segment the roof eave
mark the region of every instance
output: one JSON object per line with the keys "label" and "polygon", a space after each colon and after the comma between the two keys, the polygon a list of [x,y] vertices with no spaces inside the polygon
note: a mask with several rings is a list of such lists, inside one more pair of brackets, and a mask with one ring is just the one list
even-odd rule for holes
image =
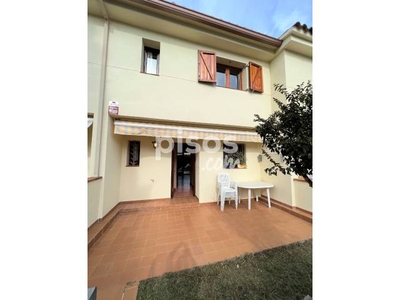
{"label": "roof eave", "polygon": [[[282,39],[277,39],[243,27],[230,23],[184,7],[180,6],[176,4],[165,1],[159,0],[126,0],[125,4],[126,3],[134,3],[143,5],[163,11],[177,16],[182,17],[207,25],[235,34],[242,37],[250,39],[267,44],[273,47],[279,48],[282,43]],[[123,0],[104,0],[104,2],[109,3],[124,2]]]}

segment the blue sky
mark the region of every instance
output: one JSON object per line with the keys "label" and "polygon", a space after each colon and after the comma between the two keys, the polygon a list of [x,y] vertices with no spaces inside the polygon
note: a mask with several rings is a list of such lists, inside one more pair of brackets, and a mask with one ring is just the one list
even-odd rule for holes
{"label": "blue sky", "polygon": [[298,21],[303,24],[307,24],[308,27],[312,27],[312,0],[221,0],[167,0],[177,4],[212,16],[247,28],[277,38]]}

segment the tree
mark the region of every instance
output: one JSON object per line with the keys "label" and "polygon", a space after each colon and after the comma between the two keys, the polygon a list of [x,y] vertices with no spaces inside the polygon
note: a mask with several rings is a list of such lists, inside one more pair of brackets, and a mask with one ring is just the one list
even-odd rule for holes
{"label": "tree", "polygon": [[272,163],[271,167],[265,169],[265,172],[270,175],[277,175],[278,170],[284,174],[289,174],[294,173],[304,178],[308,183],[311,188],[313,184],[312,179],[312,103],[313,89],[312,85],[308,80],[308,83],[299,85],[291,92],[288,92],[286,88],[281,84],[274,84],[275,90],[284,95],[287,101],[287,105],[275,98],[273,98],[280,108],[266,119],[262,118],[256,113],[254,121],[259,123],[255,128],[256,132],[260,135],[263,141],[263,145],[272,153],[279,154],[283,164],[276,162],[268,152],[263,149],[263,153],[268,159]]}

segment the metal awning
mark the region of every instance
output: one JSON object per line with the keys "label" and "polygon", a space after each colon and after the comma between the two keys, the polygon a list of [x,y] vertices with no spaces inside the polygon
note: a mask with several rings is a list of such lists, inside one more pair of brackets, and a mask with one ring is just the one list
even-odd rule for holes
{"label": "metal awning", "polygon": [[205,139],[214,139],[234,141],[245,142],[250,142],[261,143],[262,141],[259,135],[254,131],[243,131],[233,130],[215,129],[196,127],[179,126],[163,124],[155,124],[134,122],[122,121],[114,121],[115,126],[114,131],[115,134],[123,135],[146,136],[156,137],[187,138],[204,140]]}

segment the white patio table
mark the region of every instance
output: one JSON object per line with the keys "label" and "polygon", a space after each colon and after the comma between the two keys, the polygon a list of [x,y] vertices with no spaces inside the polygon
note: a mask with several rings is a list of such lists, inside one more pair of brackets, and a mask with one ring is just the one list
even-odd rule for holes
{"label": "white patio table", "polygon": [[[271,207],[270,202],[270,193],[269,189],[274,187],[273,184],[259,181],[255,182],[237,182],[237,186],[239,190],[239,188],[248,189],[248,209],[251,210],[251,190],[254,189],[266,189],[268,200],[268,205],[269,209]],[[256,200],[258,203],[258,196],[256,193]],[[238,193],[239,194],[238,196],[240,201],[240,193]]]}

